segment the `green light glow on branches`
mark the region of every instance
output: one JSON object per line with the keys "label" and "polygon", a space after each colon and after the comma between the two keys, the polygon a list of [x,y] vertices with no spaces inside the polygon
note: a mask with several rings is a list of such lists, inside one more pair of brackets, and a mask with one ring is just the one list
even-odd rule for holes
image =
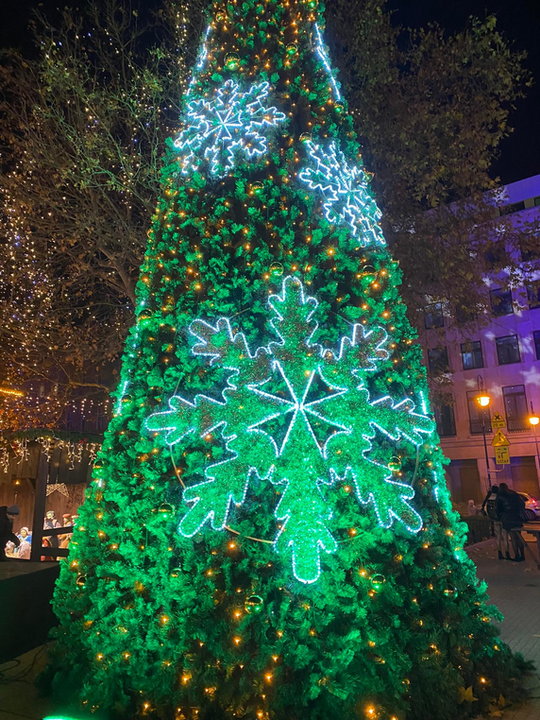
{"label": "green light glow on branches", "polygon": [[208,364],[230,371],[220,402],[199,393],[192,403],[179,395],[169,399],[169,410],[151,415],[146,422],[148,430],[164,434],[165,443],[189,445],[189,435],[205,438],[218,431],[227,453],[226,458],[205,468],[205,481],[186,488],[183,499],[192,505],[180,522],[179,532],[187,537],[195,535],[208,522],[217,531],[229,524],[232,505],[243,505],[252,475],[270,481],[282,493],[274,514],[280,525],[274,548],[281,555],[291,554],[295,578],[309,584],[320,576],[320,552],[335,553],[338,545],[330,530],[332,516],[320,488],[348,478],[353,481],[358,502],[372,509],[379,526],[390,527],[396,519],[412,532],[420,530],[423,521],[410,503],[415,493],[410,485],[394,481],[387,466],[369,458],[373,439],[381,432],[393,443],[422,444],[424,435],[431,432],[434,424],[428,417],[414,412],[414,403],[408,398],[397,401],[387,396],[372,400],[366,385],[367,376],[376,370],[378,361],[388,358],[386,333],[380,326],[366,332],[359,323],[354,325],[350,336],[343,337],[337,352],[312,341],[318,327],[314,317],[319,303],[306,295],[301,281],[291,276],[283,280],[281,293],[270,297],[271,324],[280,339],[251,353],[244,334],[234,332],[228,319],[220,318],[215,326],[198,319],[192,323],[189,331],[198,340],[192,354],[208,358]]}

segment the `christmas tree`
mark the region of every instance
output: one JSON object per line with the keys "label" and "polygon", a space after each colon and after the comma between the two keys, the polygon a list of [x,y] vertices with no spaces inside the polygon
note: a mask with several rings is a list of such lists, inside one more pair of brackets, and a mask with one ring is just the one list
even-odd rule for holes
{"label": "christmas tree", "polygon": [[248,0],[212,3],[209,23],[186,95],[180,130],[168,147],[160,197],[138,286],[136,321],[127,341],[114,412],[53,600],[59,620],[51,676],[60,697],[70,689],[85,710],[101,718],[324,720],[329,717],[389,720],[448,720],[465,717],[515,693],[524,664],[499,641],[491,620],[497,617],[463,549],[464,527],[451,509],[418,346],[399,295],[400,271],[388,252],[351,119],[324,42],[322,8],[318,0]]}

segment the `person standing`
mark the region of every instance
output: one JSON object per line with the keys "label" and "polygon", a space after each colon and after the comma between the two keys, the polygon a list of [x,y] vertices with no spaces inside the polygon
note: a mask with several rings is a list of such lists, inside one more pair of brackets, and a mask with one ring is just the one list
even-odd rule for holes
{"label": "person standing", "polygon": [[524,553],[525,543],[521,535],[521,529],[523,522],[525,503],[519,494],[514,491],[509,489],[507,483],[501,483],[497,494],[496,507],[496,511],[501,520],[503,528],[509,533],[514,552],[514,561],[519,562],[525,560]]}
{"label": "person standing", "polygon": [[18,547],[20,544],[20,540],[13,532],[13,521],[19,514],[19,508],[16,504],[9,506],[0,506],[0,561],[7,561],[7,557],[5,551],[6,543],[11,542]]}
{"label": "person standing", "polygon": [[498,559],[511,559],[509,549],[510,537],[508,533],[503,527],[502,522],[497,512],[497,501],[499,489],[497,485],[492,485],[486,496],[482,504],[482,512],[491,520],[492,532],[496,539],[498,555]]}
{"label": "person standing", "polygon": [[[44,530],[53,529],[60,527],[60,524],[56,518],[54,510],[48,510],[46,514],[44,521]],[[48,537],[51,547],[55,548],[59,548],[59,540],[58,535],[52,535]],[[46,532],[43,536],[47,537]]]}
{"label": "person standing", "polygon": [[30,559],[31,551],[31,535],[28,528],[23,526],[17,534],[17,536],[20,540],[20,544],[16,554],[17,559]]}

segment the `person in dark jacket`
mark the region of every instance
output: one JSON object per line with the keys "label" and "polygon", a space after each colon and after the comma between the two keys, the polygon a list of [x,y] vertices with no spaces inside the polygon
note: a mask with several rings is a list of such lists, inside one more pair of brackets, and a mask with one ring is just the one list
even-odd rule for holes
{"label": "person in dark jacket", "polygon": [[514,491],[509,489],[506,483],[500,483],[496,503],[496,511],[502,523],[503,529],[509,532],[515,556],[513,560],[519,562],[525,559],[524,554],[525,544],[521,534],[521,529],[523,521],[525,505],[524,501],[519,494]]}
{"label": "person in dark jacket", "polygon": [[507,531],[503,528],[501,520],[498,515],[496,506],[498,495],[498,485],[492,485],[482,503],[482,512],[491,520],[492,532],[496,539],[497,543],[498,559],[511,559],[509,549],[510,537]]}
{"label": "person in dark jacket", "polygon": [[5,552],[6,543],[11,542],[18,547],[20,544],[20,540],[13,532],[13,521],[19,514],[19,509],[17,505],[10,506],[0,506],[0,561],[6,561],[7,559]]}

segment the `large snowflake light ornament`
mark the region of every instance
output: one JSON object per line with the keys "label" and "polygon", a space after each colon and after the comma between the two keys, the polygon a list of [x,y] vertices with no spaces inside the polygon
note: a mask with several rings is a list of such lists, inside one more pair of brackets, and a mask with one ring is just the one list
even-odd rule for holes
{"label": "large snowflake light ornament", "polygon": [[397,520],[413,533],[420,529],[423,521],[410,503],[415,494],[412,486],[394,480],[388,466],[371,459],[372,441],[380,431],[395,444],[410,443],[418,446],[434,424],[426,415],[414,413],[414,404],[408,397],[397,402],[386,396],[372,400],[366,386],[367,376],[376,370],[379,362],[387,358],[385,331],[380,327],[367,331],[357,323],[334,351],[313,341],[317,326],[314,317],[318,303],[306,294],[301,281],[291,275],[283,280],[281,293],[269,298],[272,326],[280,338],[251,353],[244,333],[234,331],[228,319],[220,318],[215,325],[196,319],[189,330],[197,340],[192,352],[229,373],[220,401],[199,393],[192,401],[178,395],[171,397],[167,411],[155,413],[147,419],[147,429],[161,435],[167,444],[189,447],[190,437],[221,436],[226,458],[205,468],[205,481],[186,487],[183,499],[190,504],[179,525],[179,532],[190,538],[208,524],[218,531],[229,524],[232,509],[244,503],[254,475],[275,485],[282,494],[273,514],[281,525],[273,544],[278,554],[291,556],[294,576],[303,583],[312,583],[320,576],[321,552],[335,553],[338,545],[330,530],[332,515],[320,489],[345,479],[354,485],[357,500],[373,513],[379,525],[388,528]]}
{"label": "large snowflake light ornament", "polygon": [[330,142],[327,148],[308,140],[307,145],[310,164],[300,171],[298,177],[312,189],[319,191],[322,196],[324,212],[328,222],[339,225],[348,225],[353,236],[358,239],[361,246],[377,245],[384,246],[385,242],[379,223],[381,213],[369,191],[367,174],[362,167],[349,165],[342,151],[338,149],[335,141]]}
{"label": "large snowflake light ornament", "polygon": [[248,91],[242,91],[238,83],[230,79],[217,89],[211,99],[202,98],[189,102],[187,107],[186,126],[173,144],[179,152],[179,160],[182,174],[189,174],[207,163],[211,176],[222,177],[232,170],[238,160],[248,160],[267,153],[267,140],[269,131],[275,130],[286,118],[285,114],[266,104],[269,92],[269,82],[264,82],[252,85]]}

